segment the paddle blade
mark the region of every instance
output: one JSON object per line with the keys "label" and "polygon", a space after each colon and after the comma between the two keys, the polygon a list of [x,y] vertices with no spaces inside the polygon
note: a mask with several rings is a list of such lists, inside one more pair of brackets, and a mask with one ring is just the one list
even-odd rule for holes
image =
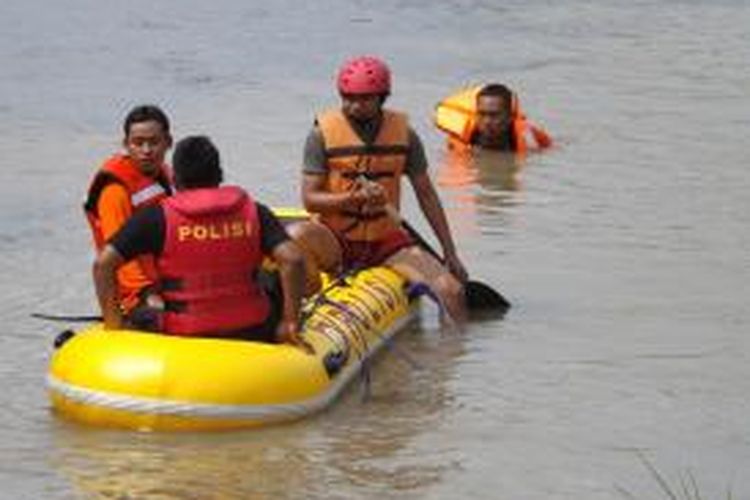
{"label": "paddle blade", "polygon": [[49,321],[72,322],[85,322],[102,321],[102,315],[61,315],[41,313],[31,313],[30,317],[37,319],[45,320]]}
{"label": "paddle blade", "polygon": [[510,308],[511,304],[498,292],[488,285],[478,281],[471,280],[465,283],[465,296],[467,308],[472,312],[483,312],[503,314]]}

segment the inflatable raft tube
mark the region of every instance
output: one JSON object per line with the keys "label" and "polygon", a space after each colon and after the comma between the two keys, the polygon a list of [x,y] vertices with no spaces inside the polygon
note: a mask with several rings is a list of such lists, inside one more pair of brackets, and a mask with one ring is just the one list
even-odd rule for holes
{"label": "inflatable raft tube", "polygon": [[416,315],[415,299],[411,298],[403,278],[391,270],[380,267],[362,271],[329,284],[324,291],[307,302],[304,309],[306,315],[302,335],[314,348],[314,355],[292,346],[240,340],[177,337],[130,330],[105,331],[100,324],[94,324],[76,333],[55,350],[51,358],[47,380],[48,390],[54,410],[64,418],[95,426],[150,430],[188,431],[248,428],[305,417],[329,406],[361,369],[363,363],[405,326]]}

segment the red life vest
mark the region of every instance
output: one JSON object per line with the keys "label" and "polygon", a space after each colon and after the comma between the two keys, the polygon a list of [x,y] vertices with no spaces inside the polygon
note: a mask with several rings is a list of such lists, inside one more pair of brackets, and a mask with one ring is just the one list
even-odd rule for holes
{"label": "red life vest", "polygon": [[244,190],[233,185],[216,188],[193,189],[180,192],[162,202],[166,225],[164,248],[156,263],[162,286],[162,295],[168,307],[162,317],[163,332],[179,335],[218,335],[260,325],[270,314],[270,302],[254,280],[262,261],[260,221],[256,204]]}
{"label": "red life vest", "polygon": [[155,178],[144,175],[129,156],[123,155],[115,155],[107,160],[95,176],[89,188],[84,208],[92,233],[97,250],[101,249],[105,243],[102,233],[98,211],[98,202],[104,188],[113,182],[122,185],[129,194],[133,213],[144,207],[157,204],[172,193],[169,171],[164,164],[159,175]]}

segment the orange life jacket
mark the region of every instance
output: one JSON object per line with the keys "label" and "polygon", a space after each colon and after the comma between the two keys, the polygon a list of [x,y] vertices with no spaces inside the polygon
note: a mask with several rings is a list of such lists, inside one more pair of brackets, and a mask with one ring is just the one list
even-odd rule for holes
{"label": "orange life jacket", "polygon": [[254,281],[262,260],[260,223],[256,204],[244,190],[233,185],[218,188],[194,189],[182,191],[162,202],[166,224],[164,247],[156,262],[160,278],[161,292],[167,307],[162,316],[162,331],[177,335],[217,335],[260,325],[270,314],[270,301]]}
{"label": "orange life jacket", "polygon": [[[384,189],[389,204],[398,209],[400,202],[400,181],[405,168],[409,145],[409,128],[406,114],[383,109],[382,122],[376,138],[372,143],[365,143],[353,129],[342,111],[337,109],[327,111],[317,116],[317,123],[323,137],[328,170],[327,189],[334,194],[354,190],[362,177],[379,184]],[[320,214],[321,221],[351,241],[376,241],[399,226],[384,212],[366,215],[356,212],[344,211],[333,214]]]}
{"label": "orange life jacket", "polygon": [[[123,186],[129,195],[133,213],[145,207],[157,204],[172,193],[167,167],[163,166],[160,175],[155,179],[143,174],[130,157],[125,155],[116,155],[106,160],[89,187],[84,209],[97,251],[101,250],[106,242],[102,230],[98,207],[99,199],[105,187],[114,182]],[[130,262],[121,267],[117,272],[119,294],[123,309],[127,312],[138,303],[138,294],[144,287],[154,283],[156,275],[152,256],[137,257],[137,262]]]}
{"label": "orange life jacket", "polygon": [[172,192],[167,167],[163,166],[160,174],[156,179],[143,174],[130,157],[125,155],[115,155],[107,160],[95,176],[89,188],[86,200],[84,204],[84,210],[91,228],[96,248],[100,250],[106,243],[102,234],[98,210],[98,202],[104,188],[113,183],[117,183],[123,186],[129,194],[133,213],[144,207],[157,204]]}
{"label": "orange life jacket", "polygon": [[[463,147],[471,145],[476,130],[477,112],[477,96],[484,86],[480,85],[464,89],[446,98],[436,106],[434,120],[437,127],[448,134],[449,145]],[[511,131],[513,151],[519,154],[524,154],[532,147],[543,149],[552,146],[552,139],[542,128],[528,121],[521,109],[519,101],[515,93],[512,97],[511,108]]]}

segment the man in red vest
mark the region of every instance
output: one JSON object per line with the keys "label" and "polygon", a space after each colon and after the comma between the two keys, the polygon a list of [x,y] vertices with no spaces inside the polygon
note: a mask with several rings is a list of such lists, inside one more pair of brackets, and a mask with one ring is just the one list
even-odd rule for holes
{"label": "man in red vest", "polygon": [[[161,109],[152,105],[138,105],[130,111],[124,121],[123,153],[116,154],[106,160],[95,175],[89,187],[84,209],[91,229],[96,250],[100,251],[104,245],[125,223],[135,213],[146,207],[157,204],[172,193],[170,174],[164,162],[166,153],[172,144],[169,119]],[[150,292],[155,280],[153,264],[148,257],[133,260],[120,268],[117,275],[120,302],[119,306],[125,314],[148,302],[158,302],[158,296]]]}
{"label": "man in red vest", "polygon": [[[150,329],[175,335],[237,337],[305,345],[299,336],[298,318],[304,282],[304,259],[296,244],[291,241],[282,225],[267,207],[254,201],[250,195],[237,186],[220,186],[223,176],[218,151],[206,136],[192,136],[177,143],[173,158],[176,194],[134,215],[104,247],[94,264],[94,279],[106,329],[117,329],[126,324],[117,305],[116,269],[130,259],[144,255],[153,255],[158,278],[157,288],[164,302],[164,309],[154,310]],[[281,292],[275,301],[268,296],[274,292],[273,287],[264,287],[259,279],[263,257],[270,256],[279,266]]]}
{"label": "man in red vest", "polygon": [[[461,320],[465,315],[462,282],[466,280],[466,272],[457,254],[444,211],[427,170],[427,161],[421,141],[409,125],[406,115],[383,107],[391,89],[391,77],[389,67],[378,58],[366,56],[349,60],[339,70],[337,86],[342,102],[341,107],[318,114],[305,146],[302,191],[304,206],[315,215],[314,221],[293,226],[293,236],[306,252],[308,260],[308,293],[316,288],[318,269],[333,273],[352,268],[385,265],[394,269],[410,280],[427,284],[438,298],[451,318]],[[409,179],[423,213],[433,229],[443,249],[443,264],[418,244],[401,226],[398,213],[402,177]]]}

